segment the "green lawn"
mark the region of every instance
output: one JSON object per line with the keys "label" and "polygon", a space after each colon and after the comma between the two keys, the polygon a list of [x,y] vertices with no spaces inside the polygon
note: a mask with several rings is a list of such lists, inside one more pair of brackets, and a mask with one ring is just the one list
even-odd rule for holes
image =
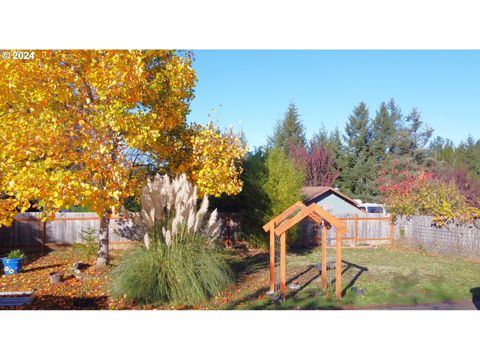
{"label": "green lawn", "polygon": [[[233,261],[237,274],[241,274],[238,280],[236,289],[224,300],[225,304],[220,308],[231,309],[330,309],[344,307],[364,307],[374,305],[427,303],[447,301],[468,300],[472,298],[471,289],[480,287],[480,264],[444,258],[389,248],[345,248],[343,252],[343,286],[345,295],[341,302],[334,298],[334,284],[324,293],[321,288],[321,276],[313,265],[320,263],[321,255],[319,249],[301,254],[290,253],[287,257],[287,279],[301,287],[298,291],[287,289],[287,300],[281,304],[277,304],[265,295],[268,284],[268,254],[258,254],[246,256],[235,256]],[[329,282],[334,280],[334,269],[328,273]],[[328,257],[334,258],[334,249],[329,249]]]}

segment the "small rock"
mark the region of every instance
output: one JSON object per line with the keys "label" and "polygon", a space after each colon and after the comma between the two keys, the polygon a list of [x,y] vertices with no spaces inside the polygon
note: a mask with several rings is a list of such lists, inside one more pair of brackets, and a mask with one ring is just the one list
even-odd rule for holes
{"label": "small rock", "polygon": [[86,264],[81,262],[77,262],[73,265],[72,269],[75,273],[79,273],[83,270],[84,270],[89,266]]}
{"label": "small rock", "polygon": [[62,282],[64,278],[64,273],[60,272],[53,272],[51,273],[50,274],[50,282],[53,284],[57,284]]}

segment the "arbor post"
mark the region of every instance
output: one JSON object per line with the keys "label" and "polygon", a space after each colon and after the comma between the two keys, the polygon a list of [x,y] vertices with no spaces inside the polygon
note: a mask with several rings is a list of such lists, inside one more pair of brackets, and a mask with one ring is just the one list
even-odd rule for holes
{"label": "arbor post", "polygon": [[286,294],[286,234],[285,232],[281,234],[280,239],[280,289],[282,298],[284,301]]}
{"label": "arbor post", "polygon": [[341,262],[342,256],[342,242],[341,237],[339,232],[337,230],[336,235],[336,268],[335,266],[336,274],[336,278],[335,282],[336,286],[336,297],[341,300],[342,294],[342,260]]}
{"label": "arbor post", "polygon": [[274,222],[270,227],[270,292],[273,294],[275,290],[275,239],[274,226]]}
{"label": "arbor post", "polygon": [[322,237],[321,241],[322,261],[321,273],[322,281],[322,288],[325,289],[327,288],[327,231],[325,221],[323,221],[322,224]]}

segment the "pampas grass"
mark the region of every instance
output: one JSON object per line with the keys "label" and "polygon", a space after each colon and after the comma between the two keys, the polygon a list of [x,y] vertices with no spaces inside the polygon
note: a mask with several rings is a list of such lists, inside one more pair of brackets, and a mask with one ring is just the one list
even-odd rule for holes
{"label": "pampas grass", "polygon": [[216,294],[231,283],[231,275],[229,267],[221,251],[214,249],[209,249],[197,243],[169,247],[165,245],[155,246],[149,249],[139,247],[126,254],[117,268],[113,270],[112,296],[117,297],[125,296],[127,300],[142,304],[176,304],[193,305],[205,300]]}
{"label": "pampas grass", "polygon": [[203,301],[217,294],[232,282],[230,269],[223,252],[216,241],[220,231],[220,222],[215,209],[208,217],[208,197],[204,197],[197,211],[197,188],[188,182],[185,175],[181,175],[171,180],[168,176],[157,176],[148,182],[141,194],[142,212],[133,218],[145,230],[144,244],[126,253],[117,267],[112,271],[111,292],[114,297],[125,297],[131,301],[144,304],[161,304],[170,303],[190,305]]}

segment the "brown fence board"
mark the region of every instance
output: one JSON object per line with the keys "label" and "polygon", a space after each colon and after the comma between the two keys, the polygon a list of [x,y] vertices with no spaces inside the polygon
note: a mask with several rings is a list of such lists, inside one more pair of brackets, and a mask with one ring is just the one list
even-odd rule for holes
{"label": "brown fence board", "polygon": [[[389,215],[382,216],[378,214],[364,214],[360,217],[355,215],[345,214],[338,218],[347,225],[347,233],[342,238],[346,245],[351,245],[363,243],[378,242],[380,241],[389,242],[393,241],[393,230],[391,226],[392,220],[391,216]],[[330,247],[335,244],[336,232],[333,228],[328,231],[327,238]]]}
{"label": "brown fence board", "polygon": [[[56,214],[55,218],[44,223],[40,221],[40,215],[37,213],[26,213],[17,215],[11,227],[0,227],[0,248],[31,248],[46,246],[67,246],[77,242],[82,242],[81,236],[81,232],[89,228],[93,228],[99,231],[100,219],[95,213],[73,213],[63,212]],[[132,221],[119,216],[112,216],[110,223],[110,243],[120,245],[131,244],[136,235]]]}

